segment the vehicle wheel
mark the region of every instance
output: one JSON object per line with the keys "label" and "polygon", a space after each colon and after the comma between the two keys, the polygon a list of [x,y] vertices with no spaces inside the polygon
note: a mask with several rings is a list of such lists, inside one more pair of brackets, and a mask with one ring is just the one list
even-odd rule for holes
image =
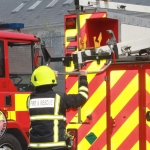
{"label": "vehicle wheel", "polygon": [[3,148],[5,150],[22,150],[21,146],[19,142],[13,135],[9,134],[5,134],[0,140],[0,149]]}

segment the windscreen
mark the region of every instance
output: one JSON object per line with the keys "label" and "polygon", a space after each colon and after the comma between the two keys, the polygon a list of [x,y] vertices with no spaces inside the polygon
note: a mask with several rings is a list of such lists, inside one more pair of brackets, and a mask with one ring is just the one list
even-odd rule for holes
{"label": "windscreen", "polygon": [[16,87],[17,87],[18,91],[29,91],[33,90],[30,88],[32,87],[30,83],[30,79],[32,72],[33,68],[32,67],[32,55],[31,50],[33,46],[26,43],[22,43],[10,42],[8,44],[9,49],[8,53],[9,59],[8,58],[9,62],[10,77]]}

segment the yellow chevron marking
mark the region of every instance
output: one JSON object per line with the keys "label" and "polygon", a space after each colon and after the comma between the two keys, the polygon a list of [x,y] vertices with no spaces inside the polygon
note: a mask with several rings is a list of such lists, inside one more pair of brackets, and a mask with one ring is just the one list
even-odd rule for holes
{"label": "yellow chevron marking", "polygon": [[[106,131],[106,113],[104,114],[103,115],[92,128],[88,133],[87,135],[91,132],[93,132],[96,136],[97,137],[98,137],[102,134],[105,129]],[[84,150],[82,149],[87,150],[89,149],[91,145],[86,143],[88,142],[87,141],[84,137],[78,145],[78,149],[80,150]],[[84,147],[86,144],[86,148]]]}
{"label": "yellow chevron marking", "polygon": [[91,17],[92,14],[84,14],[80,15],[80,28],[81,28],[86,24],[86,20]]}
{"label": "yellow chevron marking", "polygon": [[110,72],[110,76],[113,78],[110,82],[110,88],[112,88],[122,76],[126,71],[127,70],[120,70],[122,71],[116,70],[118,71],[112,71]]}
{"label": "yellow chevron marking", "polygon": [[150,150],[150,145],[149,141],[146,141],[146,150]]}
{"label": "yellow chevron marking", "polygon": [[138,90],[138,73],[132,80],[124,89],[121,94],[117,97],[115,101],[112,103],[111,108],[113,111],[111,113],[113,118],[115,118],[117,115],[124,107],[130,100]]}
{"label": "yellow chevron marking", "polygon": [[114,135],[111,139],[111,143],[112,147],[113,150],[117,150],[117,149],[122,142],[128,137],[126,136],[130,136],[129,135],[139,123],[139,108],[137,108],[125,122]]}
{"label": "yellow chevron marking", "polygon": [[106,12],[103,16],[103,18],[107,17],[107,16]]}
{"label": "yellow chevron marking", "polygon": [[[65,71],[68,72],[72,72],[74,70],[74,66],[72,61],[71,63],[71,66],[69,67],[65,67]],[[65,79],[67,79],[69,75],[67,75],[66,74]]]}
{"label": "yellow chevron marking", "polygon": [[16,120],[16,112],[14,111],[8,111],[8,118],[6,119],[11,120]]}
{"label": "yellow chevron marking", "polygon": [[27,111],[27,103],[26,105],[27,97],[30,95],[28,94],[15,94],[15,111]]}
{"label": "yellow chevron marking", "polygon": [[66,30],[65,33],[65,47],[67,47],[68,46],[70,42],[67,42],[67,37],[72,36],[76,36],[77,34],[77,29],[68,29],[70,30]]}
{"label": "yellow chevron marking", "polygon": [[90,115],[93,111],[104,98],[106,95],[106,85],[105,80],[97,89],[93,94],[91,97],[87,102],[82,108],[82,120],[85,120],[86,119],[88,115]]}
{"label": "yellow chevron marking", "polygon": [[107,145],[106,145],[101,149],[103,150],[107,150]]}
{"label": "yellow chevron marking", "polygon": [[[91,97],[86,103],[82,108],[82,115],[81,117],[82,121],[85,121],[87,116],[92,113],[92,112],[100,102],[106,95],[106,85],[105,81],[104,81],[95,92]],[[93,68],[96,70],[98,70],[102,68],[103,67],[103,63],[102,63],[99,65],[98,66],[96,61],[93,61],[87,69],[88,71],[93,70]],[[71,94],[76,92],[77,94],[78,86],[78,80],[74,85],[69,91],[68,94]],[[88,81],[90,84],[90,81],[94,78],[96,74],[88,74]],[[76,114],[71,121],[72,122],[77,122],[77,115],[79,114]],[[74,126],[74,124],[70,124],[66,127],[69,128],[75,127]],[[76,125],[75,124],[76,128],[78,128],[82,125]],[[93,100],[95,101],[94,102],[93,104]],[[104,60],[103,62],[105,62]],[[99,94],[100,93],[102,94]],[[92,99],[92,100],[89,100]]]}
{"label": "yellow chevron marking", "polygon": [[150,81],[150,77],[146,72],[146,84],[145,82],[146,86],[146,90],[150,93],[150,86],[149,85]]}
{"label": "yellow chevron marking", "polygon": [[139,141],[135,142],[137,143],[129,150],[139,150]]}

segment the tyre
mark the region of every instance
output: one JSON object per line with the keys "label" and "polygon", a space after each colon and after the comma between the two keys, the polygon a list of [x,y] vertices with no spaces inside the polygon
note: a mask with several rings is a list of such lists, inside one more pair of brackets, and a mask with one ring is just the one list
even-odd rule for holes
{"label": "tyre", "polygon": [[0,140],[0,149],[3,148],[5,150],[22,150],[21,146],[19,142],[13,135],[9,134],[5,134]]}

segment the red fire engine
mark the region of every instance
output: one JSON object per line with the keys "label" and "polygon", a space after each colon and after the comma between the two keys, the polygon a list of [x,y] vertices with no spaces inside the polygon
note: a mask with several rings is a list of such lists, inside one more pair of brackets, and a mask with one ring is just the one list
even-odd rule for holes
{"label": "red fire engine", "polygon": [[[65,15],[65,53],[73,55],[75,62],[71,67],[66,67],[66,72],[69,72],[80,67],[88,70],[89,98],[85,105],[77,110],[67,110],[67,128],[74,138],[72,145],[72,150],[146,150],[150,149],[150,125],[149,121],[150,97],[150,88],[149,84],[150,76],[150,63],[149,65],[150,58],[149,54],[150,50],[150,37],[148,36],[142,37],[142,32],[145,32],[146,27],[143,28],[127,24],[121,27],[126,27],[122,36],[126,36],[127,42],[123,42],[119,43],[119,34],[120,23],[118,19],[110,18],[108,17],[106,12],[88,12],[88,8],[96,9],[97,8],[116,9],[122,11],[128,11],[149,12],[148,6],[144,6],[102,1],[96,0],[75,0],[76,10],[69,10],[70,15]],[[65,80],[66,86],[66,93],[77,93],[78,85],[78,77],[68,73]],[[141,31],[138,40],[133,29],[136,28],[136,32]],[[134,38],[130,40],[131,36]]]}
{"label": "red fire engine", "polygon": [[[86,104],[77,110],[67,110],[67,126],[68,136],[71,137],[70,145],[72,150],[146,150],[150,149],[150,131],[149,133],[150,119],[150,88],[149,84],[150,78],[150,41],[150,37],[147,37],[126,42],[119,43],[119,24],[117,19],[109,18],[106,12],[93,12],[87,13],[84,8],[88,7],[114,9],[134,11],[149,12],[146,6],[139,6],[127,4],[90,0],[88,1],[82,0],[75,1],[76,8],[75,13],[65,16],[64,20],[65,24],[65,57],[51,58],[47,51],[43,42],[41,39],[32,35],[21,33],[0,31],[0,89],[1,93],[0,110],[4,113],[7,120],[7,130],[0,140],[0,148],[15,150],[25,150],[28,142],[29,126],[29,118],[26,106],[27,97],[33,89],[29,82],[32,71],[38,66],[42,64],[43,58],[46,66],[51,62],[62,61],[66,68],[66,72],[58,74],[66,75],[65,82],[66,93],[77,93],[78,85],[78,69],[82,68],[87,69],[88,73],[89,92],[89,98]],[[12,24],[11,28],[18,28],[18,24]],[[41,58],[39,55],[39,49],[43,52]],[[25,57],[20,57],[16,60],[16,55]],[[125,28],[130,32],[132,28]]]}
{"label": "red fire engine", "polygon": [[[14,32],[14,30],[19,30],[24,27],[24,24],[13,23],[11,24],[1,24],[0,27],[1,28],[0,35],[0,99],[1,97],[0,104],[0,112],[4,114],[6,118],[7,122],[7,129],[3,136],[4,131],[3,128],[0,128],[0,149],[22,150],[26,150],[28,141],[29,129],[29,123],[30,125],[29,116],[27,111],[26,104],[27,96],[33,91],[33,87],[30,84],[30,77],[32,72],[38,64],[39,60],[43,60],[38,57],[39,39],[33,35],[18,32]],[[9,28],[10,32],[5,30]]]}

